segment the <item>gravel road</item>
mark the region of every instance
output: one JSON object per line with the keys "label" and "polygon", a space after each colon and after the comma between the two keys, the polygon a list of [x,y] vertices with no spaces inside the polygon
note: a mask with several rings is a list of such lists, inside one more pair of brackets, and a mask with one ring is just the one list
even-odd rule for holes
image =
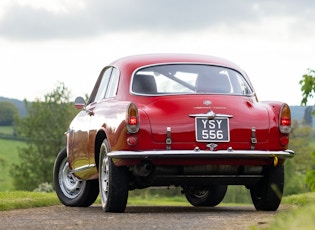
{"label": "gravel road", "polygon": [[[60,229],[109,229],[113,230],[128,229],[134,230],[147,229],[164,229],[179,230],[192,229],[196,230],[203,229],[213,229],[211,230],[222,229],[249,229],[252,225],[264,227],[271,223],[274,217],[279,211],[275,212],[258,212],[251,206],[222,206],[211,208],[179,207],[166,207],[128,206],[125,213],[104,213],[99,205],[94,205],[87,208],[72,208],[59,205],[58,206],[35,208],[0,212],[0,229],[33,229],[49,230]],[[282,206],[280,212],[286,209]]]}

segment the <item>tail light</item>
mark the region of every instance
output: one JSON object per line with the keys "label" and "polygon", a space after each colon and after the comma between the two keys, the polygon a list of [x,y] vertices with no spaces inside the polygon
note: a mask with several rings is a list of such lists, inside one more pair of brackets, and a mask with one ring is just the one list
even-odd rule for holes
{"label": "tail light", "polygon": [[139,131],[139,120],[138,109],[134,103],[130,103],[127,112],[126,120],[127,126],[127,131],[130,133],[135,133]]}
{"label": "tail light", "polygon": [[290,108],[287,104],[283,104],[280,111],[279,125],[279,129],[281,133],[286,134],[290,133],[291,129],[291,115]]}

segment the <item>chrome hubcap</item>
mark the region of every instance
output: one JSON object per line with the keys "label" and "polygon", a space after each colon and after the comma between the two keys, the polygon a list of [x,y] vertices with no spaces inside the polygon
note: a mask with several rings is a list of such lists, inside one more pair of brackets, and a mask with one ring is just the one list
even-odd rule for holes
{"label": "chrome hubcap", "polygon": [[102,201],[103,208],[106,204],[108,199],[109,187],[109,160],[107,156],[104,156],[103,160],[102,158],[102,163],[100,175],[100,189]]}
{"label": "chrome hubcap", "polygon": [[199,190],[194,192],[194,196],[198,198],[202,198],[208,195],[208,190]]}
{"label": "chrome hubcap", "polygon": [[68,161],[67,163],[67,159],[64,159],[60,166],[59,175],[59,184],[62,191],[65,196],[71,199],[73,199],[79,196],[81,193],[84,187],[86,182],[78,179],[74,174],[70,171]]}

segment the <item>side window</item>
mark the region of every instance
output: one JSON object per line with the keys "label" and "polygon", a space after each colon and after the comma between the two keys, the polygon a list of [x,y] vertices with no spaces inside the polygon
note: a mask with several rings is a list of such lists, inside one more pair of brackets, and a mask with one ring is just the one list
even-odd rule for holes
{"label": "side window", "polygon": [[99,85],[98,90],[95,97],[94,101],[99,101],[103,99],[104,99],[106,90],[108,86],[110,77],[112,71],[112,67],[110,67],[106,69],[103,74]]}
{"label": "side window", "polygon": [[115,68],[113,68],[109,82],[105,96],[105,98],[109,98],[117,96],[116,95],[117,89],[119,77],[119,71]]}

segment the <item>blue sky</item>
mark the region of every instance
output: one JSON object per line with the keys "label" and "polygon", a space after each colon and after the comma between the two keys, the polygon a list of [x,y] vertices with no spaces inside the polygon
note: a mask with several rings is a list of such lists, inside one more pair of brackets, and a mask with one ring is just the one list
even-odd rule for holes
{"label": "blue sky", "polygon": [[[180,53],[198,53],[219,56],[233,61],[246,71],[255,87],[259,100],[274,100],[287,102],[291,105],[299,105],[301,96],[299,81],[308,68],[315,69],[315,22],[313,18],[315,14],[315,1],[310,0],[298,1],[265,0],[260,1],[250,0],[225,0],[221,1],[203,0],[190,1],[186,0],[161,0],[157,1],[137,0],[1,0],[0,5],[0,96],[31,100],[42,97],[62,81],[70,90],[73,96],[89,94],[101,69],[115,59],[132,54],[173,52]],[[314,98],[309,102],[314,105]]]}

